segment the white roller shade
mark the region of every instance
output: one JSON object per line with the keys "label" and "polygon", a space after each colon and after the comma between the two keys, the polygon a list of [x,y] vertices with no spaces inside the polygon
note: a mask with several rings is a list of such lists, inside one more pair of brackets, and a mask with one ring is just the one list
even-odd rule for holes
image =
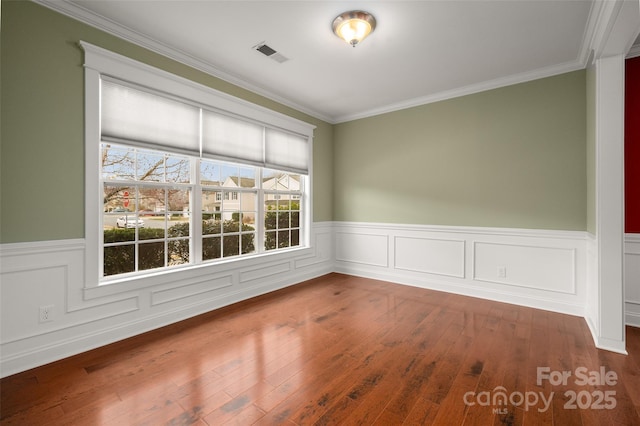
{"label": "white roller shade", "polygon": [[182,152],[199,155],[199,120],[200,108],[152,93],[146,92],[103,80],[101,91],[101,137],[106,140],[113,139],[124,140],[137,145],[155,147],[159,146]]}
{"label": "white roller shade", "polygon": [[203,123],[202,154],[207,157],[214,158],[231,159],[260,166],[264,164],[264,127],[258,124],[205,110],[203,110]]}
{"label": "white roller shade", "polygon": [[266,166],[274,169],[292,171],[304,174],[308,174],[309,164],[309,150],[308,139],[305,137],[273,129],[267,128],[265,134],[265,160]]}

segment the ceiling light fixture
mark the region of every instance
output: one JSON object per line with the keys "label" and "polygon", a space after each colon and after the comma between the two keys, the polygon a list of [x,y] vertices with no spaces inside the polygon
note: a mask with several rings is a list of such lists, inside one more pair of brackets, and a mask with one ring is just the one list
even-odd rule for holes
{"label": "ceiling light fixture", "polygon": [[332,26],[334,33],[339,37],[354,47],[370,34],[376,28],[376,19],[370,13],[357,10],[343,13],[334,19]]}

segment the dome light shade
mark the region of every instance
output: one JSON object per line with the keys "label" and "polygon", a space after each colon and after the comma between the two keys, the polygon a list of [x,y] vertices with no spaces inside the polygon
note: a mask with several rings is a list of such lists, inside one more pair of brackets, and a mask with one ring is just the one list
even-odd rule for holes
{"label": "dome light shade", "polygon": [[335,18],[332,25],[333,31],[336,35],[354,47],[370,34],[376,28],[376,19],[370,14],[363,11],[349,11],[342,14]]}

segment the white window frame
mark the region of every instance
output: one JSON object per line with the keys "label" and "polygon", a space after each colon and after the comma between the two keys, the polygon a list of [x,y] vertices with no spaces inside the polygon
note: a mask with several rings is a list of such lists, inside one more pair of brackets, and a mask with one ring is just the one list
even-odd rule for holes
{"label": "white window frame", "polygon": [[[103,231],[100,226],[103,207],[101,181],[99,173],[100,143],[100,86],[101,76],[107,76],[182,98],[261,123],[267,126],[291,132],[306,137],[309,162],[308,176],[304,180],[302,217],[300,221],[304,223],[303,231],[300,237],[300,246],[290,250],[300,250],[309,249],[311,245],[312,203],[311,189],[312,185],[312,143],[315,126],[216,90],[82,41],[79,46],[84,50],[85,88],[85,280],[85,297],[89,298],[118,293],[142,286],[156,285],[158,275],[179,273],[194,268],[215,268],[218,263],[208,263],[188,266],[171,270],[161,269],[148,274],[111,280],[104,282],[100,274],[101,251],[103,246]],[[250,259],[246,256],[229,258],[228,262],[245,262]],[[267,251],[258,256],[273,256],[281,251]],[[197,201],[193,207],[194,212],[199,206]],[[122,284],[117,287],[111,284]]]}

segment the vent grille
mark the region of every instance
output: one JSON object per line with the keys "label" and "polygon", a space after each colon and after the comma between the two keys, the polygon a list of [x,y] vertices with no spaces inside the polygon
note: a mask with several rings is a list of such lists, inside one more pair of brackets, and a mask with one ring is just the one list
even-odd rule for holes
{"label": "vent grille", "polygon": [[267,56],[270,56],[278,52],[266,44],[263,44],[256,48],[256,50],[262,53]]}
{"label": "vent grille", "polygon": [[287,62],[289,59],[271,47],[264,43],[261,43],[253,47],[253,49],[261,53],[279,63]]}

